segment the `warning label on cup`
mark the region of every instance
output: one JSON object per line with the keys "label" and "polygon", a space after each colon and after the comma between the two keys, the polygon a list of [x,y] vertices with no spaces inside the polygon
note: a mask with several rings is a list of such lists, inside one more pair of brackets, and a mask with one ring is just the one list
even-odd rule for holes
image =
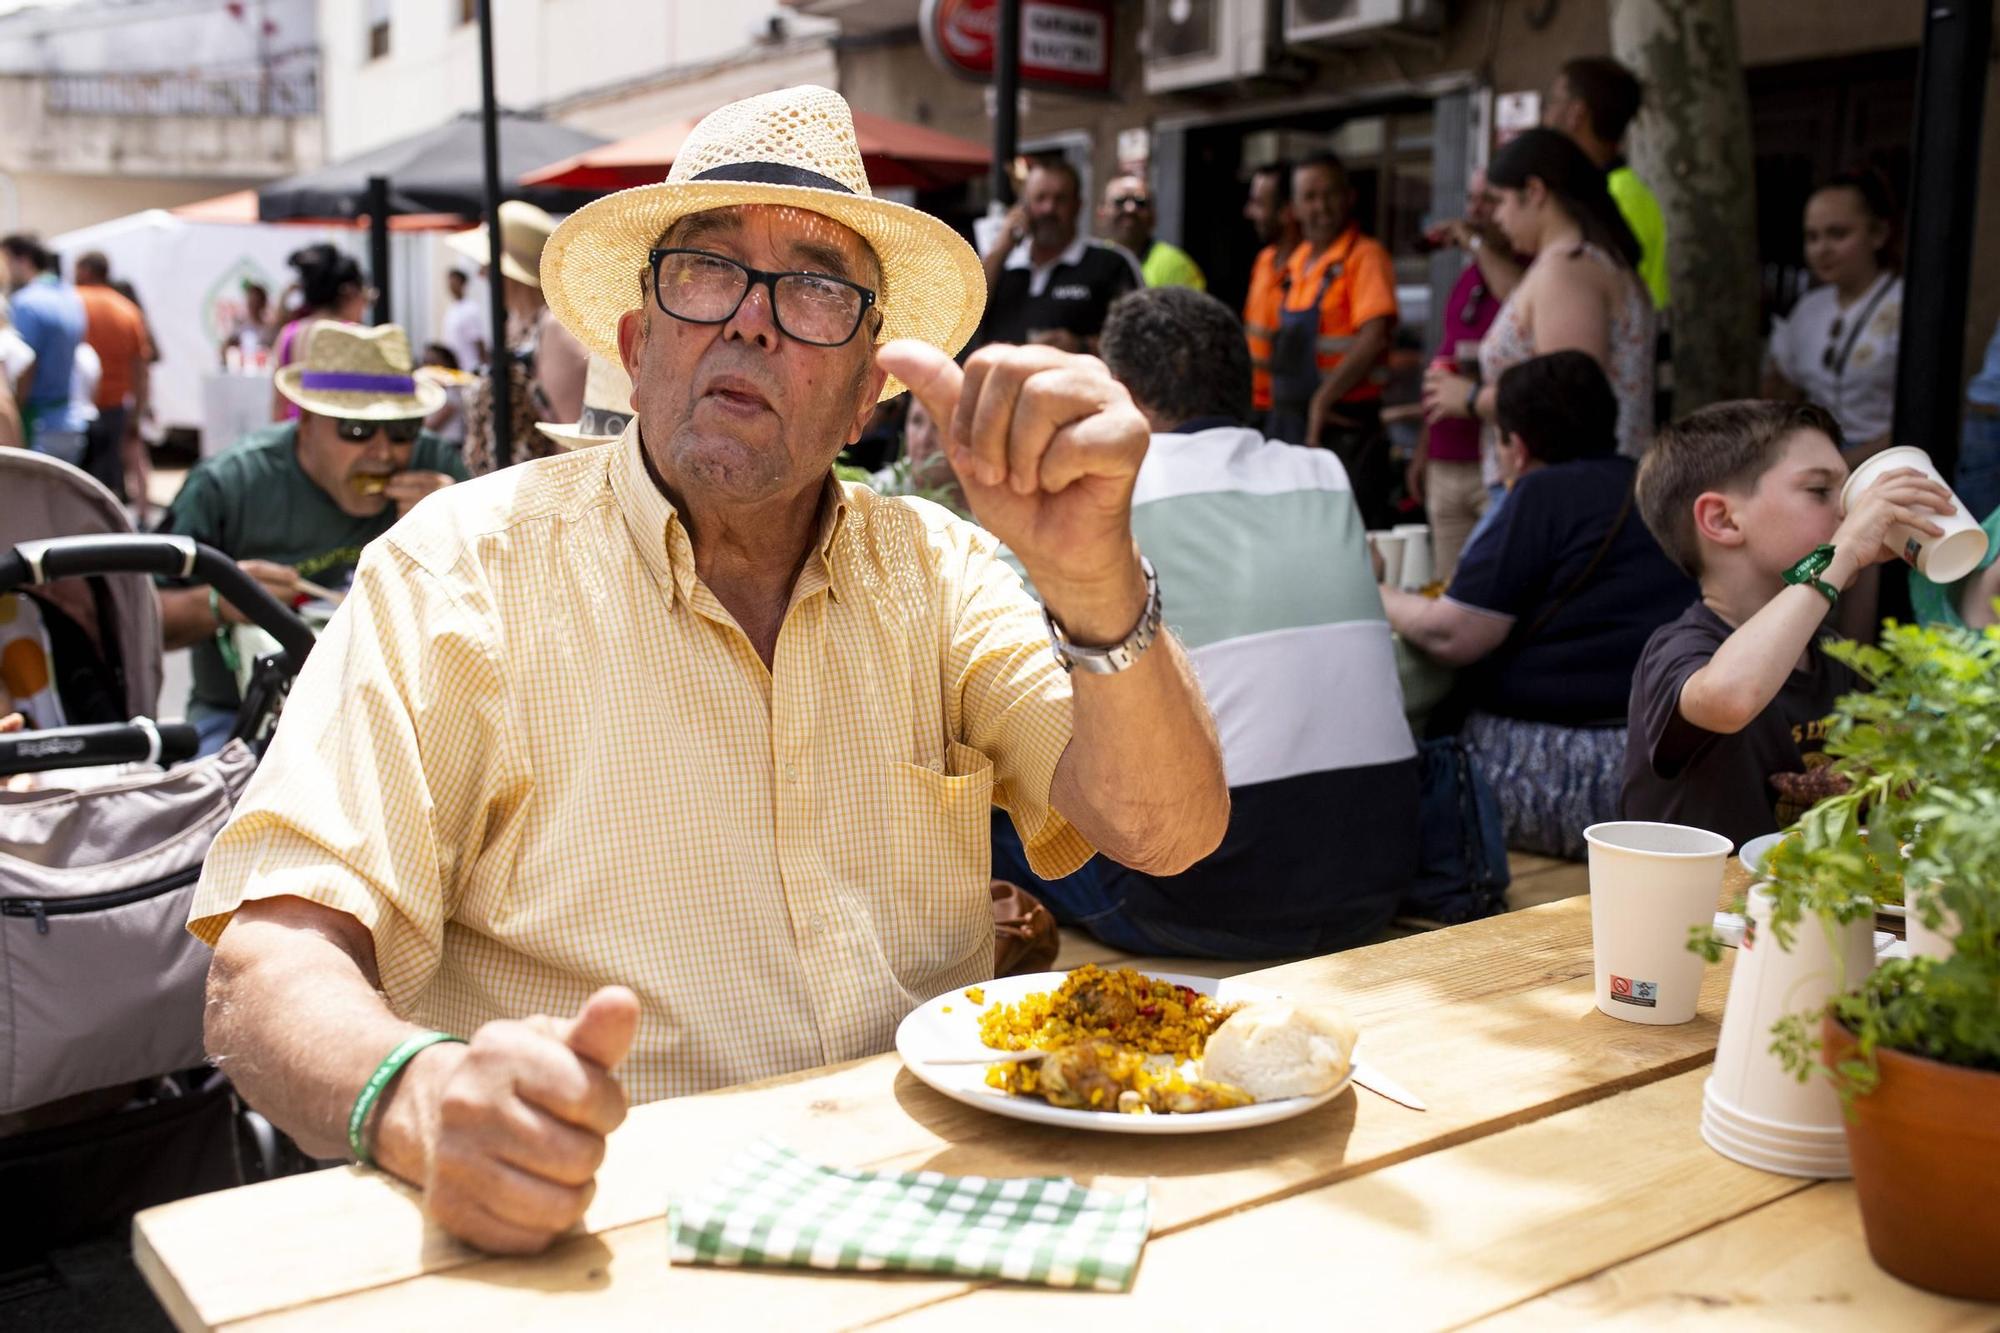
{"label": "warning label on cup", "polygon": [[1645,1007],[1657,1007],[1657,983],[1646,981],[1637,981],[1613,974],[1609,980],[1610,998],[1615,1001]]}

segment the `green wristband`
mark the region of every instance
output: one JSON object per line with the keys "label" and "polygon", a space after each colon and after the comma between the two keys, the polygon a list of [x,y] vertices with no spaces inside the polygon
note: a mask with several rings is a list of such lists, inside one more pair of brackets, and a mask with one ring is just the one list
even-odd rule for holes
{"label": "green wristband", "polygon": [[349,1148],[355,1160],[364,1166],[374,1166],[372,1155],[364,1138],[364,1132],[370,1113],[386,1088],[416,1054],[434,1045],[446,1042],[464,1043],[465,1039],[440,1031],[432,1031],[413,1035],[397,1046],[380,1064],[364,1085],[351,1110],[348,1128]]}

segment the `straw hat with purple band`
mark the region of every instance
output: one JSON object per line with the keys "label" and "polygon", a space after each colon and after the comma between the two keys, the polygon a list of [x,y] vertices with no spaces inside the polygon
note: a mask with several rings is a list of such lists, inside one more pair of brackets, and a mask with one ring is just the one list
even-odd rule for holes
{"label": "straw hat with purple band", "polygon": [[[921,339],[954,356],[971,336],[983,314],[986,292],[984,270],[971,246],[944,222],[914,208],[872,197],[847,102],[831,90],[808,85],[760,95],[729,104],[706,116],[687,137],[664,183],[624,190],[584,206],[559,225],[542,253],[542,293],[559,320],[592,351],[616,358],[618,320],[642,301],[640,280],[657,239],[668,226],[685,215],[743,205],[788,206],[821,214],[854,230],[870,244],[883,269],[875,307],[882,315],[877,343],[904,337]],[[890,376],[880,397],[902,393],[903,386]]]}
{"label": "straw hat with purple band", "polygon": [[301,360],[278,370],[274,378],[278,392],[305,411],[329,417],[366,420],[391,420],[430,416],[447,398],[441,386],[415,378],[407,336],[399,326],[388,324],[373,327],[328,320],[314,326]]}
{"label": "straw hat with purple band", "polygon": [[620,436],[633,415],[631,403],[632,385],[621,364],[610,358],[594,354],[590,358],[581,417],[576,423],[537,423],[537,429],[567,450],[606,443]]}

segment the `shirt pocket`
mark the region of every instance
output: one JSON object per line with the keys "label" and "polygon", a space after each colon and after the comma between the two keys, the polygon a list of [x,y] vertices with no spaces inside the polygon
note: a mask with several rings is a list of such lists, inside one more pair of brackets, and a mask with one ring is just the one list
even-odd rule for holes
{"label": "shirt pocket", "polygon": [[981,957],[990,971],[992,945],[990,825],[994,776],[992,761],[977,749],[947,740],[941,768],[895,760],[889,767],[885,816],[893,832],[880,896],[869,906],[897,980],[913,994],[924,997],[946,987],[972,956]]}

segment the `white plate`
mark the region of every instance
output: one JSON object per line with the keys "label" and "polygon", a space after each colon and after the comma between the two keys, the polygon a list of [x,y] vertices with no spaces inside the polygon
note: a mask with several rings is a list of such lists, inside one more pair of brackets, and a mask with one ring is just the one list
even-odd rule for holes
{"label": "white plate", "polygon": [[[918,1079],[950,1098],[1005,1117],[1078,1129],[1131,1134],[1183,1134],[1226,1131],[1279,1122],[1318,1108],[1341,1094],[1352,1080],[1352,1071],[1329,1091],[1313,1097],[1297,1097],[1217,1111],[1186,1114],[1131,1114],[1058,1108],[1037,1098],[1012,1096],[985,1085],[986,1065],[929,1065],[924,1060],[976,1054],[983,1048],[978,1029],[979,1016],[994,1004],[1016,1003],[1031,993],[1057,990],[1068,974],[1048,972],[992,980],[983,984],[984,1004],[973,1004],[960,989],[945,993],[913,1011],[899,1024],[895,1045],[906,1066]],[[1185,987],[1227,1003],[1264,1001],[1281,998],[1269,990],[1230,979],[1150,972],[1144,975]]]}
{"label": "white plate", "polygon": [[[1738,852],[1738,858],[1755,880],[1763,879],[1763,864],[1770,851],[1787,835],[1782,832],[1759,836],[1746,842]],[[1878,904],[1875,909],[1879,915],[1895,918],[1905,918],[1908,910],[1904,904]]]}

